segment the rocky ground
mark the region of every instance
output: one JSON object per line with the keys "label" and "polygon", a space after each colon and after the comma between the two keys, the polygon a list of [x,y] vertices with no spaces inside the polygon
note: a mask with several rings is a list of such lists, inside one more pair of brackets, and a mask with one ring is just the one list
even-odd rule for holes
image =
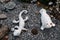
{"label": "rocky ground", "polygon": [[[28,14],[26,15],[24,14],[22,15],[23,19],[25,16],[28,16],[29,18],[28,21],[26,22],[25,28],[30,29],[28,31],[22,31],[22,33],[19,35],[19,37],[15,37],[13,36],[11,31],[9,32],[8,37],[9,37],[8,40],[60,40],[60,21],[54,18],[54,17],[52,17],[52,20],[57,25],[54,27],[49,29],[46,29],[43,31],[40,28],[41,27],[41,21],[40,21],[40,17],[41,16],[39,12],[40,9],[41,9],[42,7],[38,7],[36,4],[22,3],[15,0],[12,0],[11,2],[14,2],[16,5],[14,9],[11,10],[11,9],[9,10],[9,9],[4,10],[5,8],[4,8],[4,5],[5,3],[3,3],[2,4],[0,3],[0,12],[1,12],[7,16],[7,19],[4,20],[0,20],[0,22],[1,24],[8,25],[9,29],[15,26],[15,25],[18,25],[18,24],[14,24],[12,23],[13,19],[15,19],[18,20],[18,16],[20,11],[21,12],[22,10],[24,10],[24,9],[28,10]],[[3,6],[2,6],[3,5]],[[0,14],[1,14],[1,13]]]}

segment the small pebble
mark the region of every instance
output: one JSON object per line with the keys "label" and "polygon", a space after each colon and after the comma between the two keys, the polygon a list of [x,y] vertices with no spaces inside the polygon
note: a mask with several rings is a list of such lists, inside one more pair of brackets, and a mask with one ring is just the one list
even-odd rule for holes
{"label": "small pebble", "polygon": [[41,4],[38,0],[37,5],[37,6],[41,6],[39,5]]}
{"label": "small pebble", "polygon": [[49,15],[52,17],[53,19],[53,15]]}
{"label": "small pebble", "polygon": [[14,31],[14,28],[11,28],[11,31]]}
{"label": "small pebble", "polygon": [[35,11],[35,12],[38,16],[39,12],[39,11]]}

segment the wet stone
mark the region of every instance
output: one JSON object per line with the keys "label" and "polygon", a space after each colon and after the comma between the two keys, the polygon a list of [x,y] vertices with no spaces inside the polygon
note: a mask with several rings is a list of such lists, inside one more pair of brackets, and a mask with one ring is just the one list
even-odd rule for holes
{"label": "wet stone", "polygon": [[0,14],[0,20],[6,19],[8,17],[4,14]]}
{"label": "wet stone", "polygon": [[14,2],[9,2],[5,4],[4,7],[8,9],[14,9],[16,5]]}

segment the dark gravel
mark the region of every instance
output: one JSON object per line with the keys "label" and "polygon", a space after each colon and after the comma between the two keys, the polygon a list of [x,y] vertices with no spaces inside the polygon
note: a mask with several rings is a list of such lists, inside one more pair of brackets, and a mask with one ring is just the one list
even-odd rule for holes
{"label": "dark gravel", "polygon": [[[40,16],[39,11],[37,14],[36,11],[38,11],[42,8],[41,7],[37,7],[37,5],[36,4],[22,3],[15,0],[11,1],[16,3],[16,4],[15,8],[12,10],[8,10],[7,8],[7,11],[3,10],[2,9],[4,9],[4,6],[2,6],[2,8],[1,10],[1,6],[0,7],[0,11],[6,14],[7,15],[7,19],[5,20],[0,20],[0,23],[10,26],[8,27],[11,28],[15,26],[15,24],[13,24],[12,22],[14,18],[17,20],[18,20],[18,18],[19,12],[20,12],[25,9],[28,10],[28,14],[27,14],[29,18],[27,22],[26,23],[25,28],[29,29],[29,30],[25,32],[23,30],[22,33],[18,36],[20,37],[14,37],[12,34],[12,32],[9,32],[9,39],[7,40],[60,40],[60,21],[54,18],[52,18],[53,21],[56,25],[56,27],[48,29],[46,29],[43,31],[40,29],[41,25]],[[36,35],[32,34],[31,31],[33,28],[36,28],[38,32]],[[27,15],[24,15],[23,13],[23,16],[22,14],[23,18]],[[1,5],[4,5],[4,3],[2,4],[0,4]],[[17,25],[19,24],[16,24],[16,26]]]}

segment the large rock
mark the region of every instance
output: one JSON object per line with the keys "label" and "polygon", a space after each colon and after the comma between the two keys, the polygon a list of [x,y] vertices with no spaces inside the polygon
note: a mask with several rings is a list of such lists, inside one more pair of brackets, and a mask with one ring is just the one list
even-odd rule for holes
{"label": "large rock", "polygon": [[4,14],[0,14],[0,20],[6,19],[8,17]]}
{"label": "large rock", "polygon": [[0,39],[6,35],[9,31],[8,26],[7,25],[3,25],[0,29]]}
{"label": "large rock", "polygon": [[14,9],[16,5],[14,2],[9,2],[7,3],[6,3],[4,7],[8,9]]}
{"label": "large rock", "polygon": [[10,1],[11,0],[0,0],[1,3],[5,2],[6,3]]}

